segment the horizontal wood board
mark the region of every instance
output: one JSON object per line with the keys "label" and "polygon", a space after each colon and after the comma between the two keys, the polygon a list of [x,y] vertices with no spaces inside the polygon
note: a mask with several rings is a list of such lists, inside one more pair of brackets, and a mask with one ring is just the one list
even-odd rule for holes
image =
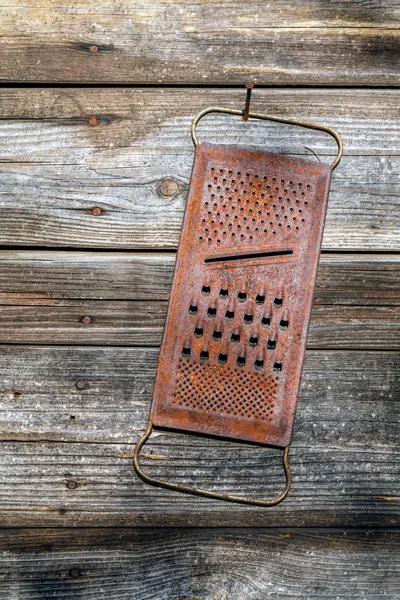
{"label": "horizontal wood board", "polygon": [[[399,419],[399,355],[392,352],[308,351],[291,456],[294,480],[292,493],[282,505],[271,510],[255,509],[178,494],[143,484],[134,473],[131,465],[133,445],[146,425],[158,349],[27,347],[2,347],[2,397],[1,471],[4,484],[0,491],[0,523],[5,526],[51,525],[138,525],[161,526],[170,525],[317,526],[398,525],[399,489],[398,423]],[[284,483],[279,451],[198,437],[158,432],[145,451],[143,465],[153,474],[224,490],[254,495],[275,493]],[[85,382],[84,390],[77,389],[77,381]],[[67,487],[71,479],[74,489]]]}
{"label": "horizontal wood board", "polygon": [[[29,251],[0,250],[0,343],[119,345],[133,345],[152,346],[160,344],[172,278],[175,256],[171,253],[117,253]],[[318,275],[308,343],[309,348],[346,348],[398,349],[400,342],[400,259],[394,255],[338,255],[324,254],[321,260]],[[89,315],[92,321],[85,326],[81,319]]]}
{"label": "horizontal wood board", "polygon": [[165,529],[160,530],[102,529],[95,528],[75,530],[45,529],[1,531],[0,549],[4,560],[0,568],[1,587],[0,599],[23,598],[38,600],[50,597],[92,600],[115,598],[122,600],[259,600],[267,597],[304,600],[352,600],[359,597],[368,600],[397,600],[400,594],[399,531],[389,531],[273,529],[268,531],[252,529],[211,530]]}
{"label": "horizontal wood board", "polygon": [[[196,113],[207,106],[218,105],[242,108],[245,94],[237,90],[195,89],[12,89],[0,90],[0,215],[3,225],[0,232],[0,243],[4,246],[37,246],[103,249],[176,249],[193,159],[193,146],[190,136],[190,123]],[[400,210],[399,193],[399,92],[391,90],[256,90],[254,94],[254,109],[282,116],[304,118],[336,127],[344,140],[345,156],[333,176],[323,247],[328,250],[397,251],[400,247],[400,233],[396,216]],[[324,161],[333,161],[335,146],[327,135],[297,128],[265,122],[249,123],[219,115],[207,117],[199,127],[199,135],[210,142],[255,145],[277,152],[316,159],[314,152]],[[100,120],[98,125],[90,126],[87,119],[94,115]]]}
{"label": "horizontal wood board", "polygon": [[395,0],[383,0],[379,2],[320,2],[316,0],[265,3],[260,0],[246,3],[233,0],[228,3],[216,0],[142,1],[116,0],[111,7],[109,2],[89,0],[83,4],[76,0],[67,3],[39,2],[35,0],[16,9],[14,5],[5,2],[0,10],[0,35],[3,39],[0,77],[2,81],[25,82],[123,83],[206,84],[240,84],[250,78],[264,85],[399,85],[397,64],[399,53],[399,7]]}

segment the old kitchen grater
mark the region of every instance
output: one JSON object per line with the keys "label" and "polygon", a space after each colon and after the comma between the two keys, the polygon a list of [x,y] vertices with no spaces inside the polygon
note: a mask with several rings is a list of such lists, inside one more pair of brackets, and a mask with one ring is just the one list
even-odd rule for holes
{"label": "old kitchen grater", "polygon": [[[328,127],[252,113],[244,115],[254,118],[269,119],[325,131],[333,136],[338,144],[338,156],[332,165],[233,146],[198,143],[195,128],[201,117],[210,112],[221,112],[243,116],[245,111],[209,107],[201,112],[193,122],[192,133],[195,149],[195,157],[178,252],[171,295],[158,366],[148,427],[134,452],[134,464],[138,473],[145,481],[177,490],[218,498],[266,506],[278,504],[288,493],[291,480],[288,457],[298,396],[313,294],[319,257],[332,170],[338,165],[342,154],[342,143],[337,133]],[[264,500],[232,496],[156,479],[144,473],[138,462],[140,449],[150,435],[153,425],[274,446],[284,449],[283,462],[286,478],[286,489],[276,499]]]}

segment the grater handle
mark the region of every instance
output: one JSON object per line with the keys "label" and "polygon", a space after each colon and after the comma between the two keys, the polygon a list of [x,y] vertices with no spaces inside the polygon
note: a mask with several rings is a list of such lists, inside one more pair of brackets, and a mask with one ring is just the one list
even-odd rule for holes
{"label": "grater handle", "polygon": [[[343,153],[343,143],[340,136],[333,128],[310,122],[296,120],[278,117],[260,113],[247,112],[247,118],[251,118],[278,122],[286,124],[295,125],[305,128],[322,131],[332,136],[335,140],[338,147],[337,156],[331,165],[331,169],[334,170],[341,160]],[[201,118],[210,113],[215,112],[236,115],[244,117],[244,111],[234,109],[218,107],[210,107],[199,112],[192,122],[191,133],[194,145],[197,146],[199,143],[196,133],[196,127]]]}
{"label": "grater handle", "polygon": [[249,498],[205,490],[182,484],[170,482],[152,477],[146,474],[139,465],[139,458],[140,450],[149,438],[153,430],[153,425],[150,419],[144,434],[135,447],[133,455],[133,464],[137,473],[146,483],[185,493],[198,495],[210,498],[217,499],[256,506],[261,506],[266,507],[275,506],[285,499],[290,489],[292,478],[288,459],[289,453],[289,446],[284,448],[282,460],[286,479],[286,485],[284,491],[278,496],[270,500]]}

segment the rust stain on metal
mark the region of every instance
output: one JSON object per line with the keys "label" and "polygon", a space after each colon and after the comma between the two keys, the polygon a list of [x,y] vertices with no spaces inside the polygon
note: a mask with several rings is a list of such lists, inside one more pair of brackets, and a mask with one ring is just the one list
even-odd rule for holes
{"label": "rust stain on metal", "polygon": [[330,165],[253,150],[201,143],[197,146],[175,271],[173,286],[155,384],[150,419],[154,425],[285,447],[290,445],[298,396],[317,267],[324,224],[331,173]]}

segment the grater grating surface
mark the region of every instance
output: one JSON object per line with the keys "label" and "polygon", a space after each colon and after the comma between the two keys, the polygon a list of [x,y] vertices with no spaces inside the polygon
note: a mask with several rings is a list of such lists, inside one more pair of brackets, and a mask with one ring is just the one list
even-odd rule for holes
{"label": "grater grating surface", "polygon": [[290,444],[297,401],[331,175],[331,167],[324,164],[241,148],[201,143],[197,147],[177,259],[171,296],[157,372],[150,418],[154,425],[286,447]]}

